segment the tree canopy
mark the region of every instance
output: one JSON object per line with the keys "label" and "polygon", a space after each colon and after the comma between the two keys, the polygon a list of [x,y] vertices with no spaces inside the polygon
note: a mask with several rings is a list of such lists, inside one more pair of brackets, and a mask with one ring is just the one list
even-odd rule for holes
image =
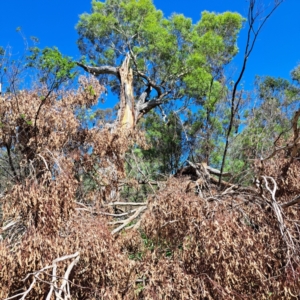
{"label": "tree canopy", "polygon": [[[92,1],[92,13],[81,15],[77,28],[79,35],[78,45],[80,50],[90,62],[90,67],[83,62],[78,64],[94,75],[109,75],[118,78],[118,68],[126,56],[130,56],[130,67],[133,71],[134,81],[134,95],[138,102],[136,106],[138,118],[160,104],[172,100],[182,99],[188,97],[196,99],[200,101],[220,88],[222,80],[222,71],[225,65],[229,63],[236,54],[238,50],[236,43],[237,37],[244,20],[240,14],[228,12],[219,14],[204,12],[197,23],[193,24],[191,19],[179,14],[174,14],[169,18],[165,18],[160,10],[157,10],[151,0],[109,1]],[[107,82],[113,90],[119,91],[119,83],[110,78]],[[216,101],[212,96],[209,101]]]}

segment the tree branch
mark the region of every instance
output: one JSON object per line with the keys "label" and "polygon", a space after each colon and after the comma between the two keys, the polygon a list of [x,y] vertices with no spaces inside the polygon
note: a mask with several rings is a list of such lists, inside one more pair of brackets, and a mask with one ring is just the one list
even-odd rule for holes
{"label": "tree branch", "polygon": [[229,145],[229,138],[232,130],[234,119],[240,102],[240,98],[237,103],[236,105],[236,95],[239,84],[243,77],[247,65],[248,59],[253,50],[258,36],[261,30],[266,22],[278,7],[284,0],[275,1],[274,7],[271,10],[263,19],[261,23],[258,27],[257,31],[254,30],[254,25],[258,16],[262,13],[258,11],[255,16],[253,16],[254,8],[257,0],[250,0],[248,12],[249,29],[248,29],[246,45],[244,55],[243,64],[237,80],[234,85],[232,92],[231,99],[231,104],[230,119],[226,137],[225,147],[222,160],[221,167],[221,173],[219,179],[219,185],[221,184],[223,171],[224,170],[225,162]]}
{"label": "tree branch", "polygon": [[117,78],[121,77],[119,75],[119,68],[110,66],[103,66],[97,67],[91,66],[87,66],[79,62],[76,62],[77,65],[82,68],[89,73],[96,76],[101,75],[105,75],[105,74],[109,75],[113,75],[117,77]]}
{"label": "tree branch", "polygon": [[113,235],[119,232],[120,231],[127,225],[139,216],[140,213],[147,209],[147,206],[143,206],[138,209],[137,210],[132,216],[122,222],[124,223],[112,231],[112,235]]}
{"label": "tree branch", "polygon": [[103,206],[117,206],[115,205],[120,206],[144,206],[147,204],[144,202],[113,202],[109,203]]}
{"label": "tree branch", "polygon": [[166,93],[161,94],[159,98],[151,100],[147,102],[142,103],[138,102],[136,106],[136,122],[138,122],[138,120],[151,110],[160,105],[164,102],[163,99],[165,96],[169,94],[169,92],[164,92]]}
{"label": "tree branch", "polygon": [[294,199],[288,202],[281,205],[282,208],[287,208],[293,205],[300,203],[300,195],[298,195],[298,196],[294,198]]}

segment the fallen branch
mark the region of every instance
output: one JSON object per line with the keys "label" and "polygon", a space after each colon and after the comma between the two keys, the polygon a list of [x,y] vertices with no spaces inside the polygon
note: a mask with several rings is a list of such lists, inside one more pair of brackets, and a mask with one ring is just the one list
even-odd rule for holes
{"label": "fallen branch", "polygon": [[[74,254],[58,258],[53,261],[53,265],[54,265],[53,269],[52,282],[51,288],[46,299],[46,300],[50,300],[54,289],[54,291],[57,298],[62,298],[62,293],[63,291],[65,295],[64,299],[71,299],[69,284],[69,276],[72,270],[75,265],[79,260],[80,256],[79,255],[79,251]],[[61,286],[59,289],[57,286],[57,277],[56,273],[57,267],[57,263],[64,260],[68,259],[72,259],[70,258],[76,258],[72,262],[68,267],[63,277]]]}
{"label": "fallen branch", "polygon": [[7,230],[12,227],[19,222],[20,218],[17,218],[19,219],[10,222],[1,228],[0,227],[1,232],[3,232]]}
{"label": "fallen branch", "polygon": [[[229,188],[238,189],[238,186],[234,184],[227,182],[223,180],[221,180],[221,187],[224,188]],[[215,177],[210,177],[210,181],[215,184],[219,184],[219,180],[214,178]]]}
{"label": "fallen branch", "polygon": [[[205,166],[206,169],[210,174],[218,176],[221,176],[221,171],[217,169],[213,168],[209,166]],[[222,177],[232,177],[232,173],[228,172],[224,172],[222,175]]]}
{"label": "fallen branch", "polygon": [[286,208],[296,204],[300,203],[300,195],[298,195],[298,196],[294,198],[294,199],[286,203],[282,204],[281,205],[282,208]]}
{"label": "fallen branch", "polygon": [[[284,222],[282,210],[282,208],[277,202],[275,197],[277,189],[277,184],[274,178],[269,176],[262,176],[262,177],[265,182],[266,189],[270,192],[272,200],[271,205],[277,218],[279,224],[279,228],[282,236],[286,243],[289,250],[295,251],[295,246],[293,238],[287,227]],[[271,180],[273,184],[273,189],[270,188],[268,180]],[[264,197],[267,201],[270,204],[268,200]]]}
{"label": "fallen branch", "polygon": [[[21,300],[24,300],[33,288],[37,281],[38,280],[46,283],[50,285],[50,290],[47,296],[46,300],[50,300],[54,291],[55,295],[55,299],[57,300],[61,299],[66,300],[71,299],[69,284],[69,276],[72,270],[75,265],[79,260],[80,256],[78,251],[76,253],[57,258],[53,261],[52,265],[44,267],[38,271],[29,274],[22,280],[24,281],[28,279],[33,274],[33,280],[31,284],[28,289],[24,292],[10,297],[3,300],[9,300],[17,298]],[[57,263],[66,260],[71,259],[75,258],[69,265],[62,279],[62,283],[60,287],[57,286],[57,280],[58,278],[56,274],[57,268]],[[53,268],[52,275],[52,281],[48,282],[40,279],[39,275],[51,268]],[[64,293],[64,296],[61,294]]]}
{"label": "fallen branch", "polygon": [[116,218],[126,216],[136,211],[136,209],[132,210],[131,210],[127,212],[119,214],[106,213],[102,212],[98,213],[101,215],[116,217]]}
{"label": "fallen branch", "polygon": [[142,202],[111,202],[113,203],[109,203],[104,206],[117,206],[115,205],[120,206],[144,206],[147,204],[144,202],[140,203]]}
{"label": "fallen branch", "polygon": [[[132,213],[137,211],[138,209],[139,208],[132,210],[126,213],[124,213],[117,215],[119,214],[113,214],[117,217],[128,215]],[[107,224],[112,225],[123,224],[124,220],[118,220],[116,221],[110,222]]]}
{"label": "fallen branch", "polygon": [[122,222],[124,223],[112,231],[112,235],[113,235],[120,231],[131,222],[138,217],[140,213],[147,209],[147,206],[143,206],[138,209],[137,210],[132,216]]}

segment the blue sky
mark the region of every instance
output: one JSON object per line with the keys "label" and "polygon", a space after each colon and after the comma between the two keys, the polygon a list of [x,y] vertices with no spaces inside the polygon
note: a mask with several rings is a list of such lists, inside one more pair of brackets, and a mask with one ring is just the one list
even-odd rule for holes
{"label": "blue sky", "polygon": [[[39,47],[52,46],[57,46],[62,53],[76,58],[80,57],[76,44],[77,36],[75,26],[81,13],[91,11],[91,0],[75,0],[71,1],[65,0],[10,0],[1,2],[0,33],[0,46],[10,45],[16,55],[21,54],[24,48],[22,39],[15,29],[20,26],[25,37],[35,36],[40,39]],[[289,73],[300,61],[300,25],[299,20],[300,0],[286,0],[278,9],[263,29],[248,64],[244,79],[246,86],[250,88],[255,75],[268,75],[289,78]],[[199,0],[154,0],[155,5],[164,12],[165,16],[169,16],[173,12],[182,13],[197,22],[200,17],[201,11],[205,10],[217,12],[232,11],[238,12],[246,17],[248,1],[244,0],[211,0],[207,1]],[[245,38],[246,29],[241,32],[238,43],[242,54]],[[239,69],[242,55],[240,54],[235,60],[232,69]],[[274,0],[257,0],[268,4]]]}

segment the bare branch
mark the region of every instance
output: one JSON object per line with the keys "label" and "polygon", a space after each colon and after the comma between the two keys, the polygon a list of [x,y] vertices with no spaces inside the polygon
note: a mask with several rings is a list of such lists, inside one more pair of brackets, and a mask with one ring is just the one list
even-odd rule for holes
{"label": "bare branch", "polygon": [[135,70],[134,70],[137,74],[138,75],[147,81],[149,86],[150,86],[155,89],[158,95],[157,97],[159,98],[161,96],[162,92],[161,87],[155,83],[155,82],[151,80],[151,78],[147,76],[147,75],[140,71],[139,72],[138,66],[136,61],[136,57],[131,49],[130,50],[130,55],[135,67]]}
{"label": "bare branch", "polygon": [[140,213],[147,209],[147,206],[143,206],[141,207],[136,211],[134,215],[133,215],[127,219],[122,222],[124,223],[112,231],[112,235],[113,235],[119,232],[120,231],[131,222],[138,217]]}
{"label": "bare branch", "polygon": [[281,205],[282,208],[287,208],[296,204],[300,203],[300,195],[299,195],[292,200],[288,202]]}
{"label": "bare branch", "polygon": [[236,104],[236,95],[238,87],[243,77],[247,65],[248,59],[253,50],[258,36],[261,30],[266,22],[278,7],[284,0],[279,0],[275,1],[274,5],[270,12],[264,17],[262,21],[259,25],[257,30],[255,32],[254,28],[257,18],[262,12],[258,11],[254,16],[254,11],[256,0],[250,0],[248,11],[248,21],[249,25],[243,62],[241,70],[238,76],[237,80],[234,85],[231,96],[231,104],[230,119],[228,129],[226,135],[226,139],[224,151],[222,160],[221,169],[221,173],[219,179],[219,187],[222,180],[222,176],[225,164],[229,143],[229,139],[233,127],[234,119],[238,109],[241,99],[240,97]]}
{"label": "bare branch", "polygon": [[[72,270],[75,265],[79,260],[80,257],[78,252],[58,258],[54,260],[52,265],[44,267],[38,271],[29,274],[22,280],[25,281],[29,276],[33,275],[33,280],[31,284],[28,289],[24,292],[5,299],[3,300],[8,300],[16,298],[22,296],[19,300],[25,300],[27,296],[33,288],[37,280],[50,284],[50,289],[48,294],[46,300],[50,300],[54,291],[55,295],[55,299],[71,299],[70,291],[69,286],[69,276]],[[57,281],[58,277],[56,275],[57,263],[64,260],[73,259],[71,258],[75,258],[69,265],[64,275],[61,279],[62,279],[62,283],[60,287],[57,287]],[[51,282],[47,282],[39,278],[40,274],[53,267],[53,273]],[[62,293],[65,293],[63,298]]]}
{"label": "bare branch", "polygon": [[77,62],[75,63],[89,73],[96,76],[101,75],[105,75],[105,74],[109,75],[113,75],[119,78],[119,68],[110,66],[103,66],[97,67],[91,66],[87,66],[79,62]]}
{"label": "bare branch", "polygon": [[154,108],[162,104],[163,102],[163,97],[167,95],[169,93],[163,93],[160,98],[151,100],[151,101],[146,102],[142,103],[138,103],[136,106],[136,115],[137,115],[136,119],[137,121],[144,115]]}
{"label": "bare branch", "polygon": [[144,202],[141,203],[137,202],[111,202],[113,203],[109,203],[104,206],[117,206],[115,205],[120,206],[145,206],[146,203]]}
{"label": "bare branch", "polygon": [[[71,299],[71,297],[68,285],[69,283],[69,276],[73,268],[79,260],[80,259],[79,252],[76,252],[75,254],[67,256],[62,257],[55,260],[52,262],[55,264],[60,261],[68,259],[75,258],[72,262],[68,267],[63,277],[61,286],[58,293],[56,294],[59,294],[55,297],[61,297],[63,291],[65,294],[65,299]],[[51,294],[49,298],[49,293],[46,300],[50,300],[51,298]],[[66,287],[68,288],[66,291]]]}
{"label": "bare branch", "polygon": [[[218,176],[221,176],[221,172],[221,171],[216,169],[209,166],[206,166],[207,171],[211,174]],[[226,172],[222,174],[222,176],[226,177],[227,175],[227,177],[231,177],[232,175],[232,173],[228,172]]]}
{"label": "bare branch", "polygon": [[[273,177],[267,176],[262,176],[263,180],[264,178],[266,189],[270,192],[272,199],[271,205],[277,218],[279,225],[279,227],[281,234],[287,245],[289,250],[294,251],[294,241],[292,236],[284,222],[282,210],[282,206],[279,205],[276,200],[275,196],[277,189],[277,184]],[[273,184],[273,188],[272,189],[270,188],[268,180],[271,180]],[[268,201],[265,197],[264,198]]]}

